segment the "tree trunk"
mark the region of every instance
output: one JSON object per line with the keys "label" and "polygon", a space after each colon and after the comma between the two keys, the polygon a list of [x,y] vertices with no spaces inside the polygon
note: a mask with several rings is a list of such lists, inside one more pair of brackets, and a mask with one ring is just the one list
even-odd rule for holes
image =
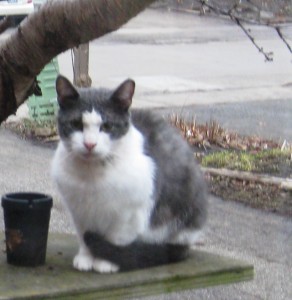
{"label": "tree trunk", "polygon": [[33,93],[36,88],[35,78],[49,61],[62,52],[116,30],[130,19],[135,16],[155,0],[73,0],[69,1],[63,0],[48,1],[40,10],[29,16],[18,28],[0,47],[0,124],[11,114],[15,112],[17,108],[27,97]]}

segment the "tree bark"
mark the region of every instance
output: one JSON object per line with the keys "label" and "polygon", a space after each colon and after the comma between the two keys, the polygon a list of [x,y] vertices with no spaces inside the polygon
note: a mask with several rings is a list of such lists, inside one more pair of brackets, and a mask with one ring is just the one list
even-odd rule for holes
{"label": "tree bark", "polygon": [[46,64],[53,58],[66,50],[82,44],[116,30],[130,19],[135,16],[155,0],[72,0],[68,1],[64,0],[52,0],[43,5],[40,10],[29,16],[18,28],[0,47],[0,124],[11,114],[15,112],[18,106],[30,95],[34,92],[36,83],[35,78],[41,71]]}

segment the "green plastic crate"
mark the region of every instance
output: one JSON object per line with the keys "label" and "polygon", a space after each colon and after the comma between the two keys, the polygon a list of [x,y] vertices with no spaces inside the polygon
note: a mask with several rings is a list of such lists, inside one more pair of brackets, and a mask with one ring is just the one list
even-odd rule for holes
{"label": "green plastic crate", "polygon": [[55,83],[57,76],[59,72],[58,62],[56,58],[48,64],[44,68],[37,78],[42,91],[42,96],[36,96],[34,95],[29,98],[28,102],[29,114],[31,119],[38,122],[48,121],[52,121],[56,119],[58,108],[57,97],[55,87]]}

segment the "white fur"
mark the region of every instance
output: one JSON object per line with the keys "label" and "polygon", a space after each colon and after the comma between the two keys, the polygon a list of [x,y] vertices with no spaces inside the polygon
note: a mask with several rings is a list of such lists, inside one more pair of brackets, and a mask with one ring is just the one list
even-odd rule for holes
{"label": "white fur", "polygon": [[91,255],[86,247],[81,243],[78,254],[74,257],[73,264],[73,266],[77,269],[81,271],[89,271],[93,270],[98,272],[101,273],[114,273],[118,271],[119,267],[116,265],[108,261],[95,258]]}
{"label": "white fur", "polygon": [[[101,127],[102,120],[100,115],[94,111],[84,113],[82,119],[84,128],[82,132],[77,130],[71,137],[72,143],[71,147],[72,147],[73,154],[78,155],[83,158],[88,159],[94,159],[95,157],[99,159],[104,159],[108,155],[109,155],[115,146],[115,143],[112,142],[108,134],[100,130],[100,125]],[[96,144],[96,147],[89,153],[87,148],[85,147],[85,143]]]}
{"label": "white fur", "polygon": [[[89,112],[83,114],[83,115],[82,119],[84,128],[83,130],[83,134],[84,142],[87,143],[97,144],[97,142],[104,142],[99,140],[102,136],[103,138],[107,136],[99,132],[100,131],[99,129],[102,122],[102,120],[101,116],[94,111],[93,110],[90,114]],[[104,144],[100,144],[100,146]]]}
{"label": "white fur", "polygon": [[[105,261],[93,259],[83,243],[83,235],[86,230],[96,231],[103,235],[112,243],[118,245],[125,245],[130,243],[141,236],[149,228],[149,219],[153,206],[153,181],[155,170],[155,165],[151,158],[143,154],[143,137],[132,125],[127,134],[118,140],[111,140],[109,135],[99,130],[101,120],[97,112],[90,113],[83,116],[84,132],[75,132],[72,137],[72,150],[61,141],[55,154],[52,165],[52,174],[61,194],[63,202],[68,209],[76,228],[80,243],[80,250],[74,261],[74,267],[80,270],[87,270],[94,269],[100,272],[113,272],[118,270],[117,266]],[[90,154],[84,145],[85,140],[92,143],[96,143],[96,146]],[[112,154],[112,159],[105,167],[99,160],[108,156]]]}

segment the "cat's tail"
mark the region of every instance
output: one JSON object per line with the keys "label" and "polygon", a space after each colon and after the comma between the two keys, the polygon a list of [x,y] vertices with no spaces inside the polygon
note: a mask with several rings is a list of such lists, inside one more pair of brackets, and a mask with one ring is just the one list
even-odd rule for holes
{"label": "cat's tail", "polygon": [[92,255],[109,261],[119,265],[121,271],[126,271],[150,267],[171,263],[178,262],[186,258],[188,254],[189,247],[184,245],[162,244],[151,244],[143,242],[134,242],[126,246],[116,246],[107,241],[99,234],[87,231],[84,235],[84,240]]}

